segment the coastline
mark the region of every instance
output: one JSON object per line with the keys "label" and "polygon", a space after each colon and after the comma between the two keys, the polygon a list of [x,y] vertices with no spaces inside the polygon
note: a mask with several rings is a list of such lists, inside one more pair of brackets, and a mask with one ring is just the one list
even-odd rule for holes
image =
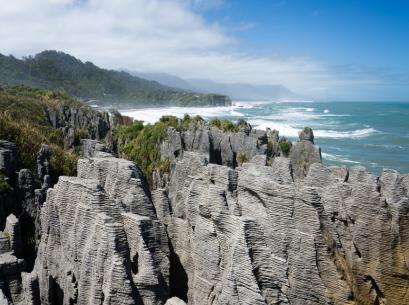
{"label": "coastline", "polygon": [[[236,121],[240,119],[246,120],[256,129],[264,130],[267,128],[279,130],[280,136],[284,136],[292,140],[298,138],[298,131],[306,126],[313,127],[317,143],[321,146],[324,153],[323,160],[325,164],[350,166],[355,165],[362,165],[367,167],[372,173],[380,175],[383,168],[393,168],[403,172],[409,172],[409,123],[404,119],[409,113],[409,103],[403,102],[392,103],[386,102],[375,102],[371,104],[364,102],[354,102],[294,101],[290,102],[276,101],[233,101],[232,106],[224,107],[155,107],[132,109],[119,109],[122,114],[153,124],[163,115],[173,115],[181,119],[186,112],[192,116],[201,115],[206,121],[216,117]],[[383,123],[390,120],[389,124]]]}

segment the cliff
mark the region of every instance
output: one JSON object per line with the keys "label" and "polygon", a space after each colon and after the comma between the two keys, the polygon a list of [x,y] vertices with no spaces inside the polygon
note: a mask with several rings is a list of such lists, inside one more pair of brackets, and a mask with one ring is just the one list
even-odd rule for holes
{"label": "cliff", "polygon": [[[46,201],[41,208],[41,236],[34,268],[29,274],[25,272],[23,261],[18,261],[18,222],[9,215],[4,230],[10,241],[1,243],[2,269],[9,272],[1,275],[3,293],[15,304],[196,304],[409,304],[409,266],[406,258],[409,254],[409,176],[385,169],[380,178],[375,176],[362,167],[342,168],[320,164],[320,148],[314,144],[313,131],[307,128],[300,132],[300,140],[292,144],[280,137],[276,131],[258,131],[244,125],[240,130],[224,131],[204,123],[199,123],[186,129],[170,128],[160,148],[162,158],[170,161],[170,171],[164,174],[154,171],[152,189],[148,188],[147,179],[138,167],[130,161],[113,157],[106,146],[95,141],[83,141],[85,158],[79,160],[77,177],[60,177],[58,183],[47,191]],[[13,150],[9,143],[3,155],[12,154]]]}

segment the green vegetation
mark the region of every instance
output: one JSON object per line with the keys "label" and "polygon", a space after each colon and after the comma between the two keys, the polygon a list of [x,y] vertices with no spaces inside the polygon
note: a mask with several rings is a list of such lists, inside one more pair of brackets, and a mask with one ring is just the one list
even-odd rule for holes
{"label": "green vegetation", "polygon": [[170,160],[161,160],[160,151],[160,144],[167,139],[167,131],[169,127],[173,127],[180,131],[185,130],[190,126],[199,124],[205,120],[199,116],[191,117],[189,115],[185,115],[183,119],[179,119],[173,116],[163,116],[160,121],[154,124],[148,124],[144,126],[142,121],[135,121],[133,125],[127,126],[119,126],[114,132],[114,139],[119,143],[119,151],[122,156],[132,161],[138,165],[146,175],[149,182],[151,185],[152,173],[155,170],[161,174],[169,172]]}
{"label": "green vegetation", "polygon": [[0,172],[0,193],[5,193],[11,190],[11,188],[9,184],[6,179],[5,175],[4,174]]}
{"label": "green vegetation", "polygon": [[288,140],[286,139],[281,139],[279,142],[279,148],[281,152],[285,155],[289,155],[288,154],[290,151],[290,144]]}
{"label": "green vegetation", "polygon": [[211,127],[216,127],[220,129],[222,129],[222,123],[220,119],[216,118],[215,118],[211,120],[208,125]]}
{"label": "green vegetation", "polygon": [[241,119],[236,123],[233,123],[233,122],[229,120],[224,120],[222,121],[216,117],[209,122],[209,126],[212,127],[216,127],[225,132],[237,132],[242,128],[246,127],[248,124],[245,120]]}
{"label": "green vegetation", "polygon": [[168,160],[161,160],[160,151],[160,145],[167,137],[167,131],[168,127],[181,128],[183,124],[187,124],[187,119],[180,120],[173,116],[163,116],[160,121],[152,125],[150,124],[144,126],[142,121],[135,121],[133,125],[127,126],[120,126],[114,131],[114,138],[119,142],[119,151],[121,155],[137,164],[145,174],[150,184],[152,183],[152,174],[154,170],[158,171],[161,174],[169,171],[170,161]]}
{"label": "green vegetation", "polygon": [[237,156],[237,163],[241,166],[243,163],[248,162],[248,159],[245,153],[243,152],[239,152],[239,154]]}
{"label": "green vegetation", "polygon": [[62,90],[73,96],[82,99],[95,99],[105,103],[116,103],[127,104],[131,106],[161,105],[175,104],[180,105],[223,105],[231,102],[227,96],[211,94],[202,94],[184,91],[162,85],[158,83],[133,76],[125,72],[101,69],[90,62],[83,62],[65,53],[53,51],[44,51],[32,57],[28,57],[20,60],[12,56],[5,56],[0,54],[0,85],[24,85],[41,88]]}
{"label": "green vegetation", "polygon": [[36,163],[37,155],[42,143],[49,144],[53,151],[51,162],[55,175],[73,175],[76,171],[76,167],[77,157],[73,151],[63,149],[63,137],[61,131],[50,126],[45,117],[44,112],[47,107],[84,107],[81,103],[61,93],[40,89],[34,89],[22,86],[14,87],[0,88],[0,139],[11,141],[16,144],[18,153],[19,168],[28,168],[36,173]]}
{"label": "green vegetation", "polygon": [[5,238],[9,241],[11,240],[11,237],[9,232],[7,231],[3,231],[2,233]]}
{"label": "green vegetation", "polygon": [[80,129],[76,129],[74,133],[74,144],[76,145],[80,145],[81,143],[81,139],[85,139],[89,138],[89,133],[87,129],[82,128]]}
{"label": "green vegetation", "polygon": [[[152,174],[155,170],[160,174],[169,172],[170,162],[168,159],[162,160],[160,153],[160,144],[167,139],[167,131],[170,126],[179,131],[185,130],[191,127],[203,124],[204,120],[201,116],[192,117],[186,114],[182,119],[172,116],[163,116],[157,123],[144,125],[142,121],[135,121],[133,125],[117,127],[114,133],[114,140],[118,142],[119,152],[123,157],[132,161],[139,166],[146,176],[150,185],[152,185]],[[213,119],[208,126],[215,126],[225,131],[230,131],[237,132],[242,127],[248,124],[243,120],[235,124],[227,120],[221,121],[218,119]],[[238,155],[237,161],[241,164],[248,161],[246,155],[243,153]]]}

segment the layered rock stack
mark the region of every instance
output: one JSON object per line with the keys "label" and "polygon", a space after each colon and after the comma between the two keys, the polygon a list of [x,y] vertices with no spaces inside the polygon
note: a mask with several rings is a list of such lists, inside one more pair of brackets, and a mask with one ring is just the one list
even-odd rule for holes
{"label": "layered rock stack", "polygon": [[22,303],[24,300],[23,288],[21,278],[21,273],[26,270],[26,265],[24,259],[22,259],[22,247],[21,234],[18,219],[12,214],[7,217],[5,228],[0,233],[0,304],[9,304],[8,299],[13,300],[17,304]]}
{"label": "layered rock stack", "polygon": [[101,140],[107,138],[110,140],[110,132],[112,128],[118,125],[130,125],[133,123],[133,119],[127,116],[123,116],[119,113],[114,111],[109,113],[107,112],[102,112],[93,110],[87,107],[75,107],[61,106],[56,108],[51,107],[47,108],[44,114],[45,120],[51,127],[61,130],[64,138],[64,145],[66,149],[72,148],[74,145],[76,140],[76,132],[81,131],[86,131],[88,138],[92,139]]}
{"label": "layered rock stack", "polygon": [[206,155],[210,163],[225,165],[234,168],[240,163],[237,159],[240,154],[247,160],[257,155],[265,155],[271,158],[279,154],[278,145],[278,131],[252,129],[250,125],[242,129],[238,132],[224,132],[220,129],[216,127],[210,127],[206,124],[199,124],[183,131],[179,131],[173,128],[169,128],[168,133],[168,140],[161,144],[161,155],[163,159],[168,158],[171,160],[182,158],[185,151],[193,151]]}
{"label": "layered rock stack", "polygon": [[176,296],[192,304],[408,304],[409,271],[407,262],[408,250],[409,209],[407,177],[399,175],[396,171],[386,170],[379,179],[361,167],[354,167],[349,170],[315,163],[311,165],[307,176],[303,181],[295,183],[291,167],[291,159],[279,157],[275,158],[271,167],[253,163],[247,163],[235,170],[225,166],[210,164],[203,155],[195,152],[185,152],[183,159],[177,161],[170,180],[168,197],[154,203],[156,207],[166,206],[170,203],[169,212],[161,217],[167,228],[171,246],[180,265],[176,274],[170,274],[177,279]]}
{"label": "layered rock stack", "polygon": [[[149,190],[146,179],[138,167],[131,162],[113,157],[107,148],[94,141],[83,141],[85,158],[78,161],[78,177],[60,177],[59,182],[47,192],[47,199],[41,210],[41,236],[34,271],[22,274],[17,267],[3,283],[3,287],[14,287],[4,295],[16,304],[155,304],[179,305],[276,304],[379,304],[409,304],[409,263],[409,176],[388,169],[378,178],[359,166],[348,168],[321,165],[320,149],[314,143],[313,131],[307,128],[301,132],[299,141],[291,145],[287,155],[280,151],[278,132],[263,132],[245,128],[237,133],[224,133],[214,128],[201,126],[182,132],[170,128],[168,140],[162,144],[162,157],[172,159],[171,170],[167,177],[156,177],[153,190]],[[0,247],[8,255],[18,255],[18,228],[14,217],[8,217],[6,227],[10,242],[0,241]],[[237,162],[238,153],[246,154],[245,160]],[[14,266],[24,266],[17,258],[13,258]]]}
{"label": "layered rock stack", "polygon": [[50,107],[46,110],[45,115],[46,119],[52,127],[59,129],[62,131],[64,138],[64,144],[67,149],[74,145],[75,137],[75,131],[79,129],[86,129],[90,138],[100,140],[105,137],[110,129],[110,118],[107,112],[92,111],[85,107],[82,108],[63,106],[55,108]]}
{"label": "layered rock stack", "polygon": [[306,126],[302,131],[299,132],[299,141],[292,144],[290,155],[291,160],[293,169],[294,177],[297,179],[302,179],[308,174],[309,168],[313,163],[317,163],[321,162],[321,151],[318,145],[314,145],[314,135],[312,129]]}
{"label": "layered rock stack", "polygon": [[48,192],[47,199],[42,210],[42,233],[35,268],[31,277],[38,277],[38,291],[31,291],[32,295],[39,294],[42,304],[164,304],[169,294],[169,248],[165,228],[157,219],[144,176],[134,164],[128,161],[111,157],[80,159],[78,166],[78,177],[60,177],[59,182]]}

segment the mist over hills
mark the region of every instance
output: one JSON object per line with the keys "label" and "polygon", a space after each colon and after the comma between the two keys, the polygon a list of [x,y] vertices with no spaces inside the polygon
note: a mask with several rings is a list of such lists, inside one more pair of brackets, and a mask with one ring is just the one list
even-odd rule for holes
{"label": "mist over hills", "polygon": [[0,55],[0,86],[17,85],[25,85],[34,87],[64,91],[73,96],[82,100],[96,100],[103,104],[132,107],[171,105],[224,105],[230,103],[230,99],[225,95],[206,94],[169,87],[152,80],[147,80],[122,71],[109,70],[100,68],[90,62],[84,62],[66,53],[54,51],[44,51],[38,54],[20,59],[10,56]]}
{"label": "mist over hills", "polygon": [[194,78],[190,79],[186,79],[173,75],[165,73],[130,72],[132,75],[161,83],[161,84],[176,88],[205,93],[216,93],[228,95],[230,98],[238,100],[261,100],[284,99],[298,99],[303,98],[302,96],[293,92],[289,89],[282,85],[255,85],[247,83],[221,83],[206,79],[200,79]]}

